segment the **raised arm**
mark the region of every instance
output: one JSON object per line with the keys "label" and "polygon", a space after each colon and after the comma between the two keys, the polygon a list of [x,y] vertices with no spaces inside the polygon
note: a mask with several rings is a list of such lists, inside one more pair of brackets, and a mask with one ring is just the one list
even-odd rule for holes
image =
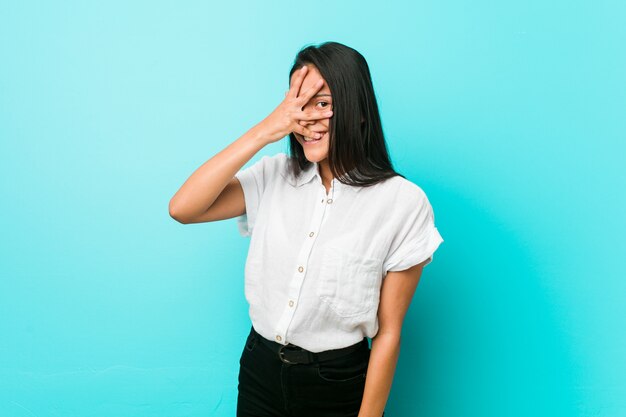
{"label": "raised arm", "polygon": [[244,193],[239,182],[234,176],[266,143],[260,130],[255,126],[200,166],[184,183],[171,199],[169,205],[169,213],[171,217],[183,224],[221,220],[234,217],[245,213]]}
{"label": "raised arm", "polygon": [[302,109],[309,100],[322,86],[324,82],[316,84],[301,95],[299,90],[307,71],[305,65],[303,70],[297,71],[292,77],[290,89],[285,93],[285,98],[271,114],[221,151],[205,162],[187,179],[169,202],[169,215],[182,224],[222,220],[245,214],[245,205],[243,191],[235,175],[255,154],[267,144],[278,141],[293,131],[305,136],[319,137],[320,136],[300,124],[300,120],[314,120],[326,118],[333,114],[326,111],[303,111]]}

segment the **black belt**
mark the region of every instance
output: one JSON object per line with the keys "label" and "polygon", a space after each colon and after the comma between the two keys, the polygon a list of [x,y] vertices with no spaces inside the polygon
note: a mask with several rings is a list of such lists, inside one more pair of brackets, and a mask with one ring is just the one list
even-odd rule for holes
{"label": "black belt", "polygon": [[292,364],[308,364],[338,358],[363,348],[365,344],[369,348],[368,342],[366,337],[356,344],[343,348],[330,350],[319,352],[312,352],[301,347],[291,344],[284,345],[265,338],[261,335],[252,327],[251,331],[256,339],[274,351],[282,362]]}

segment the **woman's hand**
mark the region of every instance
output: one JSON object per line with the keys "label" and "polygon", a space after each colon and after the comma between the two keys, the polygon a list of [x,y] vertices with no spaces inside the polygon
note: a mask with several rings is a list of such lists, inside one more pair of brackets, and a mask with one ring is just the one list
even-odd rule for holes
{"label": "woman's hand", "polygon": [[291,132],[296,132],[303,136],[318,138],[322,136],[300,125],[299,121],[304,120],[316,120],[328,118],[332,115],[332,111],[328,110],[314,111],[313,110],[303,111],[302,109],[316,92],[323,86],[323,81],[321,78],[311,87],[301,95],[299,96],[301,85],[307,71],[307,67],[303,66],[297,73],[289,89],[286,93],[285,98],[272,113],[254,127],[260,134],[263,139],[269,143],[275,142],[283,138]]}

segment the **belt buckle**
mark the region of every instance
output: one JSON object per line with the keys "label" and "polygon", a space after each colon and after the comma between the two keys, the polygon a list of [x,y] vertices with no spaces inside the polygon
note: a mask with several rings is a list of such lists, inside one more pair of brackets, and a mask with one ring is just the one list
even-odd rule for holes
{"label": "belt buckle", "polygon": [[281,346],[278,351],[278,354],[281,361],[285,363],[291,364],[295,364],[298,362],[294,362],[287,360],[289,359],[284,358],[283,353],[283,349],[288,346],[286,345],[281,345]]}

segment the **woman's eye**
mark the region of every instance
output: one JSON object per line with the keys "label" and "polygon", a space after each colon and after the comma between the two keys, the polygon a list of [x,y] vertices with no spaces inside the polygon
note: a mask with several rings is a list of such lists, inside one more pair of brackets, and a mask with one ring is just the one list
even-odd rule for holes
{"label": "woman's eye", "polygon": [[320,104],[325,104],[327,105],[322,107],[326,107],[330,104],[327,102],[318,102],[318,106]]}

